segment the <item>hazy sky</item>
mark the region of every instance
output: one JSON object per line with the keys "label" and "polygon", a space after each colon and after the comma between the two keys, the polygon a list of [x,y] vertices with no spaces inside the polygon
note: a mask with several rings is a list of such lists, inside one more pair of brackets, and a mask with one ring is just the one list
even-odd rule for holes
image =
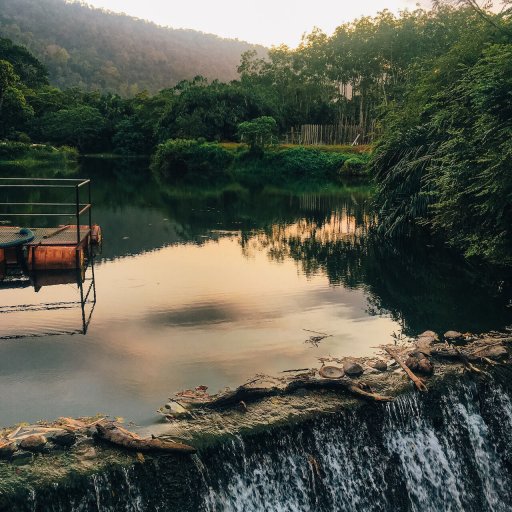
{"label": "hazy sky", "polygon": [[413,9],[419,0],[238,0],[86,0],[92,5],[150,20],[162,25],[178,28],[188,28],[216,34],[223,37],[235,38],[269,46],[282,43],[295,47],[300,41],[301,35],[316,26],[329,33],[342,22],[351,20],[362,15],[371,15],[386,8],[394,12],[407,8]]}

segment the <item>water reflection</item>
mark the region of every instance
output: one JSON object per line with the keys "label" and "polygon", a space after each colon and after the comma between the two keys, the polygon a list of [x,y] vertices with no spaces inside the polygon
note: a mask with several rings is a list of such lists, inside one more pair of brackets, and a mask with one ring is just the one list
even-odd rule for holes
{"label": "water reflection", "polygon": [[[155,420],[154,410],[173,391],[203,384],[214,390],[238,384],[256,372],[275,374],[285,369],[316,366],[318,357],[369,354],[377,344],[390,340],[393,332],[403,331],[410,336],[426,329],[476,331],[503,328],[512,323],[511,293],[506,276],[468,265],[446,250],[418,240],[402,246],[385,243],[373,235],[370,188],[352,185],[336,189],[283,191],[232,185],[222,190],[168,190],[153,183],[143,162],[132,162],[129,172],[124,163],[90,161],[81,173],[93,177],[94,220],[102,226],[105,243],[94,269],[96,287],[100,298],[85,336],[47,336],[0,342],[0,416],[8,423],[54,416],[94,414],[101,411],[147,424]],[[14,324],[6,322],[10,315],[0,315],[0,336],[14,331],[64,333],[77,328],[65,310],[25,312]],[[40,288],[41,303],[76,301],[77,285],[64,283]],[[22,288],[0,289],[0,305],[28,304],[35,292]],[[309,336],[304,329],[332,334],[316,346],[304,342]]]}
{"label": "water reflection", "polygon": [[[75,289],[75,296],[66,301],[64,296],[57,295],[49,302],[31,302],[15,303],[8,300],[0,302],[0,317],[1,321],[0,340],[59,335],[87,334],[88,330],[97,301],[94,266],[94,257],[91,257],[81,269],[67,270],[39,270],[29,269],[24,266],[9,267],[3,270],[0,276],[0,292],[8,293],[14,302],[16,295],[25,298],[27,294],[20,295],[19,291],[31,288],[38,294],[43,288],[52,287],[57,287],[61,289],[67,285]],[[76,321],[76,327],[71,327],[54,330],[45,329],[46,321],[39,329],[35,317],[43,317],[47,319],[48,315],[55,314],[60,318],[61,311],[80,311],[81,322]]]}
{"label": "water reflection", "polygon": [[[504,328],[512,323],[510,273],[468,263],[445,247],[433,244],[431,240],[410,240],[393,244],[376,236],[371,228],[374,218],[371,211],[369,187],[363,186],[321,191],[291,191],[252,190],[234,187],[219,191],[192,190],[182,191],[151,188],[151,181],[146,179],[142,195],[136,192],[138,179],[131,195],[124,184],[125,193],[115,207],[101,212],[106,232],[115,235],[122,224],[124,232],[107,248],[106,257],[112,258],[182,243],[200,245],[236,235],[243,256],[250,258],[262,252],[273,262],[294,261],[301,273],[308,277],[324,275],[331,286],[364,290],[366,297],[366,310],[369,315],[390,315],[408,335],[414,335],[428,328],[442,331],[455,328],[464,331],[481,331]],[[141,208],[129,205],[137,200]],[[142,206],[143,196],[148,201]]]}

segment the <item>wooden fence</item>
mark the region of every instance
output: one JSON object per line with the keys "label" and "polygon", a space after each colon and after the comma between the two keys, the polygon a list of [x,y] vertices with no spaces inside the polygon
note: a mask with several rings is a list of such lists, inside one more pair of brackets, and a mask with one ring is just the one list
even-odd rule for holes
{"label": "wooden fence", "polygon": [[286,134],[284,142],[290,144],[319,145],[350,145],[369,144],[374,140],[375,132],[375,122],[371,123],[371,127],[363,128],[359,125],[339,122],[341,123],[328,125],[316,124],[306,124],[296,127],[292,127],[290,131]]}

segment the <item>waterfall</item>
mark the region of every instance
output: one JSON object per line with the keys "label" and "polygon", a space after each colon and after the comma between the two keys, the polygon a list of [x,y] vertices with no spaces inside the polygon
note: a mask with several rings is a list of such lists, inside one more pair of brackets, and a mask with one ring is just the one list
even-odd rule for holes
{"label": "waterfall", "polygon": [[157,457],[128,468],[113,468],[98,475],[78,478],[66,485],[59,484],[44,490],[26,489],[24,499],[6,510],[46,512],[154,512],[230,512],[383,511],[429,511],[502,512],[512,510],[512,400],[508,381],[462,379],[434,388],[424,394],[411,392],[385,405],[367,404],[303,422],[277,426],[259,432],[245,432],[204,449],[191,458]]}
{"label": "waterfall", "polygon": [[497,383],[483,388],[474,383],[455,383],[444,395],[406,395],[372,413],[369,406],[363,413],[345,412],[332,419],[322,420],[311,426],[279,436],[268,434],[265,439],[250,440],[237,438],[225,446],[215,462],[211,461],[209,465],[220,469],[206,474],[208,489],[201,509],[205,511],[252,512],[268,510],[279,511],[409,511],[509,511],[512,506],[512,460],[509,447],[512,443],[512,402],[509,394]]}

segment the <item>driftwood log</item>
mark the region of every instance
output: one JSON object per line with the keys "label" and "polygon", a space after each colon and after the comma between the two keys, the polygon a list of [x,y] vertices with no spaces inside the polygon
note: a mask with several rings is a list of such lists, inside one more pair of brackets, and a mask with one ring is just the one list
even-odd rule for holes
{"label": "driftwood log", "polygon": [[397,353],[388,347],[384,347],[385,351],[393,358],[406,373],[411,380],[419,391],[426,392],[428,390],[423,380],[416,376],[412,370],[403,362],[401,360]]}
{"label": "driftwood log", "polygon": [[98,437],[112,444],[131,450],[139,452],[162,452],[169,453],[192,454],[196,453],[196,448],[185,444],[154,438],[142,438],[135,434],[130,432],[113,422],[108,421],[104,421],[96,424]]}
{"label": "driftwood log", "polygon": [[201,406],[214,409],[226,407],[239,404],[243,401],[244,403],[253,402],[264,398],[289,394],[300,388],[307,389],[321,389],[342,390],[367,400],[382,402],[393,401],[392,397],[380,395],[376,393],[372,393],[365,391],[354,383],[339,379],[294,379],[285,386],[280,388],[276,386],[263,388],[257,388],[246,386],[241,386],[236,389],[215,397],[210,401],[200,404]]}

